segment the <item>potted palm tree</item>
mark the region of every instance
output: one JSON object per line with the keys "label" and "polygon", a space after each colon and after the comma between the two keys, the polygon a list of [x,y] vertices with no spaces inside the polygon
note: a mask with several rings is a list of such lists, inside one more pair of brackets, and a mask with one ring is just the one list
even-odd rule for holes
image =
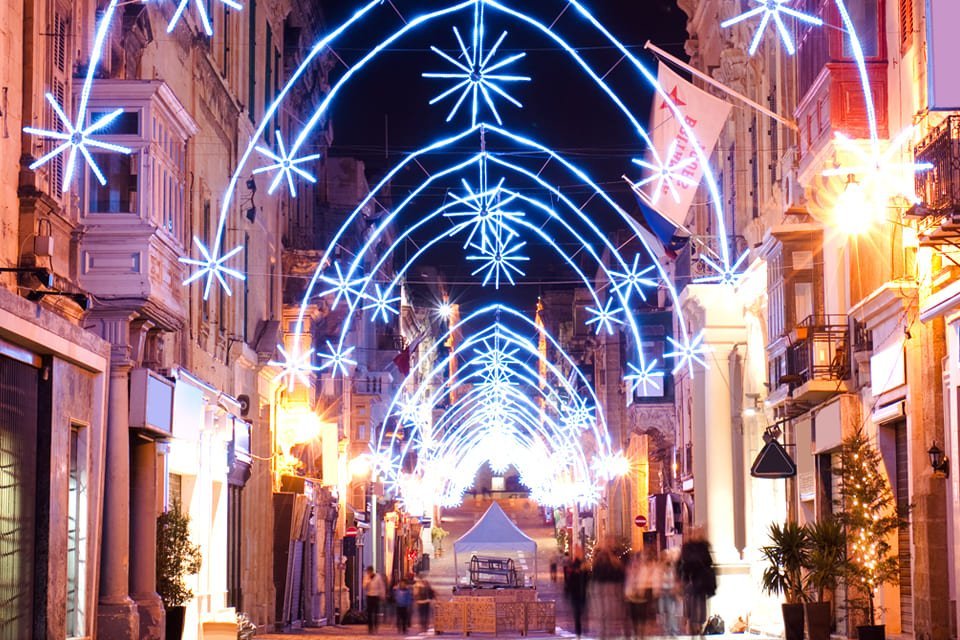
{"label": "potted palm tree", "polygon": [[807,529],[794,522],[786,522],[785,524],[771,523],[769,537],[771,544],[762,548],[762,554],[768,565],[762,575],[761,581],[763,590],[770,595],[783,595],[785,602],[782,606],[782,611],[786,640],[803,640],[804,632],[804,603],[807,599],[804,566],[808,563],[809,541]]}
{"label": "potted palm tree", "polygon": [[891,535],[907,523],[906,513],[899,510],[886,476],[881,473],[883,461],[878,450],[872,446],[863,430],[858,430],[844,441],[841,450],[841,466],[836,472],[841,478],[841,509],[837,515],[844,528],[849,546],[844,574],[848,588],[848,604],[852,609],[860,611],[865,624],[857,627],[859,640],[884,640],[886,626],[877,624],[875,597],[879,588],[885,584],[895,584],[899,577],[898,557],[893,551],[890,541]]}
{"label": "potted palm tree", "polygon": [[805,603],[805,616],[808,636],[809,640],[828,640],[830,635],[832,612],[832,603],[825,599],[826,594],[833,591],[843,574],[846,560],[846,538],[843,526],[836,518],[830,517],[806,525],[809,548],[805,565],[807,585],[816,597],[816,601]]}
{"label": "potted palm tree", "polygon": [[157,591],[164,603],[166,622],[166,640],[178,640],[182,637],[184,625],[185,604],[193,597],[193,593],[187,586],[184,579],[187,575],[195,574],[200,570],[202,560],[199,546],[191,542],[189,536],[189,516],[181,512],[179,501],[175,502],[172,507],[160,515],[157,522]]}

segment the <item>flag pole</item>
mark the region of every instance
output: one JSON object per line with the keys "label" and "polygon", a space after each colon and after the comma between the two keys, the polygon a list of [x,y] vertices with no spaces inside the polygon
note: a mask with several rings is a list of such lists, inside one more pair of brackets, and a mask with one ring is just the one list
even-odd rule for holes
{"label": "flag pole", "polygon": [[780,122],[795,131],[799,132],[799,128],[796,122],[788,118],[783,117],[744,95],[723,84],[670,54],[653,44],[649,40],[645,43],[644,48],[651,51],[658,56],[689,72],[693,75],[714,87],[735,98],[767,116]]}

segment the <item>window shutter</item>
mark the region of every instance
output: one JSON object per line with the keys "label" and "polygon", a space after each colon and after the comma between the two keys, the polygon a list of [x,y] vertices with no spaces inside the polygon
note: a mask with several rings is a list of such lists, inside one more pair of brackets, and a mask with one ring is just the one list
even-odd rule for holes
{"label": "window shutter", "polygon": [[913,4],[913,0],[899,0],[900,32],[901,53],[905,53],[912,44],[912,36],[914,27]]}
{"label": "window shutter", "polygon": [[[49,91],[58,103],[62,106],[68,117],[71,117],[71,109],[68,99],[68,70],[69,66],[68,55],[68,13],[58,6],[53,12],[51,28],[51,38]],[[58,200],[63,197],[64,154],[59,154],[46,164],[49,195]],[[64,132],[64,126],[52,108],[47,103],[46,112],[47,129]],[[56,140],[48,140],[47,145],[59,144]]]}

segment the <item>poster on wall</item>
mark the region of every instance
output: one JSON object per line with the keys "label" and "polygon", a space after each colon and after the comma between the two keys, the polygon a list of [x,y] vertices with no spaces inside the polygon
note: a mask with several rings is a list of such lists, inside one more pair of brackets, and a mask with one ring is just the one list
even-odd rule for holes
{"label": "poster on wall", "polygon": [[929,110],[960,110],[960,83],[956,82],[956,63],[960,56],[960,38],[957,38],[956,29],[960,21],[960,3],[955,0],[926,0],[927,9],[926,16],[928,51],[928,76]]}

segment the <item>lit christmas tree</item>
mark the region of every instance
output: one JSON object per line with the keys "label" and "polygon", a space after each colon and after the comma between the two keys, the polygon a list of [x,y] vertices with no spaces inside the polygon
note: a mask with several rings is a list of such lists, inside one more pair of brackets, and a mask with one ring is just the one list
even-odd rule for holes
{"label": "lit christmas tree", "polygon": [[875,625],[875,600],[877,589],[884,584],[897,582],[899,575],[898,559],[889,542],[892,534],[906,524],[905,513],[898,513],[896,501],[886,476],[882,471],[883,461],[879,452],[870,443],[863,431],[859,429],[856,433],[844,440],[841,452],[840,468],[835,470],[841,480],[841,497],[838,518],[845,527],[849,546],[846,571],[848,588],[861,594],[855,598],[848,592],[848,603],[855,608],[863,610],[867,615],[868,624]]}

